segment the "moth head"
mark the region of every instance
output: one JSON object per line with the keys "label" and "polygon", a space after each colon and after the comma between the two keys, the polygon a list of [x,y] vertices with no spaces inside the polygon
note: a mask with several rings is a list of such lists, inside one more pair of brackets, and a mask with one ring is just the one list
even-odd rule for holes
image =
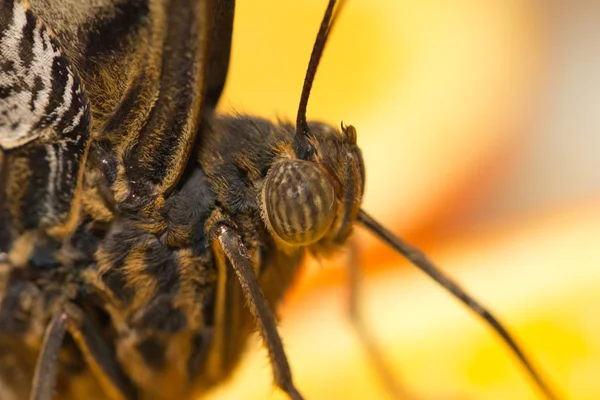
{"label": "moth head", "polygon": [[294,157],[280,161],[271,167],[267,175],[262,194],[262,216],[271,232],[284,241],[292,245],[308,245],[320,242],[322,249],[331,248],[336,244],[343,244],[351,232],[353,223],[358,215],[364,189],[364,165],[360,151],[356,145],[356,130],[351,126],[341,126],[341,131],[326,124],[316,122],[308,123],[306,117],[306,110],[317,68],[329,35],[341,8],[334,12],[336,1],[330,0],[317,35],[305,77],[298,109],[293,148]]}
{"label": "moth head", "polygon": [[501,322],[495,316],[429,260],[424,254],[392,233],[360,208],[364,189],[364,167],[360,151],[356,146],[356,131],[352,126],[342,127],[341,132],[325,124],[308,123],[306,119],[306,108],[319,60],[340,9],[335,12],[336,0],[329,0],[311,56],[305,79],[298,111],[293,157],[283,160],[272,166],[267,175],[263,190],[263,217],[272,232],[284,241],[294,245],[312,244],[310,249],[318,251],[332,249],[345,242],[352,230],[352,225],[356,222],[365,228],[411,262],[482,318],[502,339],[528,372],[546,398],[551,399],[559,398]]}
{"label": "moth head", "polygon": [[308,146],[303,158],[284,159],[276,163],[269,169],[262,189],[262,204],[263,218],[270,231],[286,243],[296,246],[308,245],[321,241],[331,244],[343,244],[351,232],[361,204],[364,190],[364,165],[361,153],[356,144],[356,130],[351,126],[342,126],[341,131],[327,124],[312,122],[308,126]]}

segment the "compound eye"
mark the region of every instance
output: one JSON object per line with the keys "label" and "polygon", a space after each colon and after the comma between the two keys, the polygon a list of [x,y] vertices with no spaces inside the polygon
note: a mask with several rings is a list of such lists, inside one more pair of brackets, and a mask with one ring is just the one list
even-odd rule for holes
{"label": "compound eye", "polygon": [[335,217],[337,204],[334,189],[327,176],[314,164],[307,161],[296,160],[282,162],[275,165],[268,172],[263,190],[263,214],[272,231],[283,240],[294,245],[307,245],[315,242],[322,238],[331,227]]}

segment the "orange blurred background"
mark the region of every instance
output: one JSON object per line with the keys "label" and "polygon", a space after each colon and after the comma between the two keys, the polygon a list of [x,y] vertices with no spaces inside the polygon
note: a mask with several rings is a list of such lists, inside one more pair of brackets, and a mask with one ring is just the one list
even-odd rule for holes
{"label": "orange blurred background", "polygon": [[[349,0],[325,50],[308,107],[309,117],[338,125],[341,121],[356,126],[367,169],[367,186],[364,208],[389,228],[421,247],[445,270],[505,321],[553,382],[568,399],[600,399],[600,243],[600,123],[600,3],[590,2],[435,1]],[[540,399],[513,356],[489,329],[436,285],[367,234],[357,228],[364,274],[361,307],[396,376],[421,399]],[[280,310],[282,334],[298,387],[308,399],[382,399],[386,397],[346,316],[345,264],[347,253],[329,262],[312,262]],[[274,119],[280,117],[294,119],[306,66],[326,0],[284,1],[238,0],[230,72],[221,110],[246,112]],[[273,387],[267,355],[258,340],[251,343],[243,364],[229,382],[208,395],[212,399],[284,399]]]}

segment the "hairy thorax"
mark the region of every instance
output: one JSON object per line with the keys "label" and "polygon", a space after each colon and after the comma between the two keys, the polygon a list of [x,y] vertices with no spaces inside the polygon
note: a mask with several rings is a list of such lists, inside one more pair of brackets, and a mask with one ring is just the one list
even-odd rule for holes
{"label": "hairy thorax", "polygon": [[107,189],[89,183],[85,210],[94,214],[93,223],[105,225],[105,232],[95,253],[93,265],[83,273],[85,281],[99,300],[93,305],[108,315],[105,341],[113,344],[116,356],[128,376],[150,397],[177,398],[204,390],[228,376],[239,359],[248,337],[254,329],[239,283],[231,271],[219,271],[207,229],[212,220],[225,218],[238,232],[255,261],[257,275],[267,299],[274,308],[291,283],[301,261],[303,248],[278,247],[261,219],[260,196],[263,182],[270,165],[291,140],[290,131],[259,119],[206,119],[203,128],[212,130],[206,142],[197,144],[197,150],[179,184],[164,200],[158,209],[113,203],[107,196]]}
{"label": "hairy thorax", "polygon": [[[84,185],[83,210],[78,229],[72,237],[58,249],[34,252],[45,268],[51,272],[55,262],[64,271],[62,276],[32,282],[31,277],[23,278],[22,283],[32,287],[44,315],[32,315],[28,324],[32,338],[25,347],[28,363],[33,364],[41,342],[43,330],[53,310],[47,302],[73,301],[86,311],[125,374],[139,390],[141,397],[151,399],[177,399],[195,396],[229,376],[240,357],[248,338],[255,328],[239,283],[230,267],[218,268],[219,263],[229,265],[213,245],[209,230],[214,221],[225,222],[238,232],[253,261],[262,290],[271,307],[275,308],[295,277],[306,249],[319,256],[343,244],[350,232],[345,226],[349,213],[340,207],[327,224],[340,227],[310,246],[289,244],[275,234],[265,221],[264,186],[272,167],[295,160],[294,127],[286,123],[274,124],[262,119],[244,116],[228,117],[208,117],[203,118],[203,134],[178,185],[164,199],[132,198],[131,203],[115,202],[97,166],[103,164],[102,151],[92,150]],[[344,136],[324,124],[311,124],[326,145],[315,142],[313,158],[325,163],[334,180],[345,180],[342,167],[349,157],[344,151]],[[63,367],[73,364],[68,374],[60,373],[58,390],[65,399],[96,385],[78,350],[73,345],[66,345]],[[25,269],[40,270],[29,260]],[[65,287],[78,288],[65,293]],[[23,371],[31,371],[33,366],[28,365]],[[355,191],[362,194],[362,186]],[[11,288],[19,287],[13,282]]]}

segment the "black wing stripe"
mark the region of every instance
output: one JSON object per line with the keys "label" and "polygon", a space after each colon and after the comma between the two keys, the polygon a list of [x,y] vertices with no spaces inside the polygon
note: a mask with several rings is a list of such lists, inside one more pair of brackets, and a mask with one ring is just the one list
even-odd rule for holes
{"label": "black wing stripe", "polygon": [[213,13],[213,30],[212,39],[209,44],[209,51],[207,79],[207,86],[205,104],[207,107],[214,108],[217,104],[225,84],[228,71],[232,38],[234,14],[235,0],[221,0],[215,2]]}
{"label": "black wing stripe", "polygon": [[[199,2],[194,0],[174,0],[169,2],[165,15],[167,19],[162,50],[160,82],[156,101],[136,139],[128,142],[131,146],[123,152],[124,173],[118,177],[123,183],[117,187],[129,187],[129,192],[121,193],[131,199],[152,199],[166,194],[173,188],[182,174],[192,149],[199,123],[206,79],[206,61],[212,22],[207,16],[212,12],[212,1]],[[117,193],[117,200],[126,200]]]}

